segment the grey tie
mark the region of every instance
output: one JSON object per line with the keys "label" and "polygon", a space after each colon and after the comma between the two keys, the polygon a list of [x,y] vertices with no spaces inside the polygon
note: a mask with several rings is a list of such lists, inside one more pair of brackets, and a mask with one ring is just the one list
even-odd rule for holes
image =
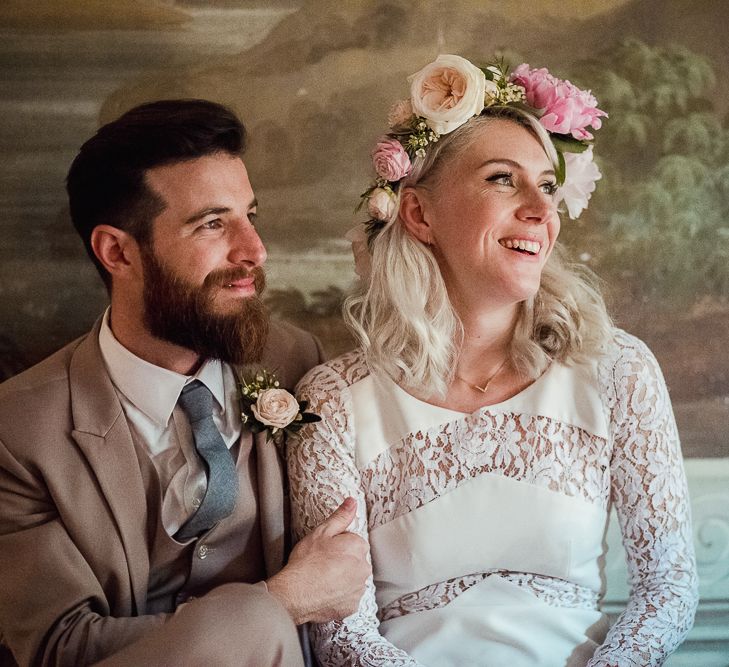
{"label": "grey tie", "polygon": [[174,535],[177,540],[182,541],[192,538],[207,530],[220,520],[231,514],[235,506],[239,488],[235,463],[212,418],[213,397],[209,389],[197,379],[184,387],[178,401],[190,422],[196,448],[207,468],[207,487],[205,495],[198,509]]}

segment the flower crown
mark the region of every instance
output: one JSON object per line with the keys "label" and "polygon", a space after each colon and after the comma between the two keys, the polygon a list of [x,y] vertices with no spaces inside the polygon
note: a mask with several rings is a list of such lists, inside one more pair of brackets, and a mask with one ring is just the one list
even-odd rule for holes
{"label": "flower crown", "polygon": [[581,90],[568,81],[557,79],[544,68],[534,70],[524,63],[509,74],[503,63],[480,68],[458,55],[440,55],[436,60],[408,78],[411,85],[410,98],[396,103],[390,110],[388,117],[389,133],[378,141],[372,153],[373,165],[378,178],[363,195],[357,210],[366,203],[370,219],[367,225],[368,232],[377,231],[395,216],[396,192],[401,180],[411,173],[414,161],[425,157],[429,148],[443,136],[455,130],[490,107],[511,107],[520,108],[534,115],[549,134],[558,156],[557,174],[558,203],[564,201],[570,217],[575,220],[586,207],[601,173],[593,160],[591,131],[601,128],[601,118],[608,115],[597,107],[597,100],[590,92]]}

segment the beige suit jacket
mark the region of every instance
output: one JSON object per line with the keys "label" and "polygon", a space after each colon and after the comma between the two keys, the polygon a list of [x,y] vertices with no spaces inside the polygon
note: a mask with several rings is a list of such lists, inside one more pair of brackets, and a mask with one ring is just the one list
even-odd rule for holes
{"label": "beige suit jacket", "polygon": [[[99,321],[91,332],[0,387],[0,630],[20,665],[79,665],[94,662],[131,643],[152,627],[164,622],[165,615],[145,616],[149,560],[146,528],[148,507],[136,452],[123,411],[104,365],[98,343]],[[260,434],[255,439],[264,558],[269,576],[282,568],[287,533],[282,465],[275,448]],[[316,339],[288,324],[273,323],[261,367],[276,371],[282,386],[292,388],[305,371],[321,361],[322,355]],[[241,438],[253,437],[245,428]]]}

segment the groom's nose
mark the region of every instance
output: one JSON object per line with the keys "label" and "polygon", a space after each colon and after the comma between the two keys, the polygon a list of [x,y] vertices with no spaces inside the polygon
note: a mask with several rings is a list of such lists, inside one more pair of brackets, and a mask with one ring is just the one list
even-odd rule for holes
{"label": "groom's nose", "polygon": [[231,237],[231,245],[229,253],[229,259],[232,264],[247,266],[251,268],[257,267],[263,265],[267,257],[267,252],[253,224],[247,218],[236,225]]}

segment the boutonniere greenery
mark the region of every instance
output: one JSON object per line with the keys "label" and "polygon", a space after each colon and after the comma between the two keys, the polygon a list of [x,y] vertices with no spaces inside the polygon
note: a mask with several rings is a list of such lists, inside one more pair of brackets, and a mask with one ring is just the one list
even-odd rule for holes
{"label": "boutonniere greenery", "polygon": [[261,369],[246,378],[240,378],[241,414],[243,423],[249,427],[253,433],[267,431],[267,439],[278,439],[282,432],[294,433],[306,424],[321,421],[321,416],[305,411],[308,405],[307,401],[299,401],[287,390],[280,388],[280,384],[274,373]]}

